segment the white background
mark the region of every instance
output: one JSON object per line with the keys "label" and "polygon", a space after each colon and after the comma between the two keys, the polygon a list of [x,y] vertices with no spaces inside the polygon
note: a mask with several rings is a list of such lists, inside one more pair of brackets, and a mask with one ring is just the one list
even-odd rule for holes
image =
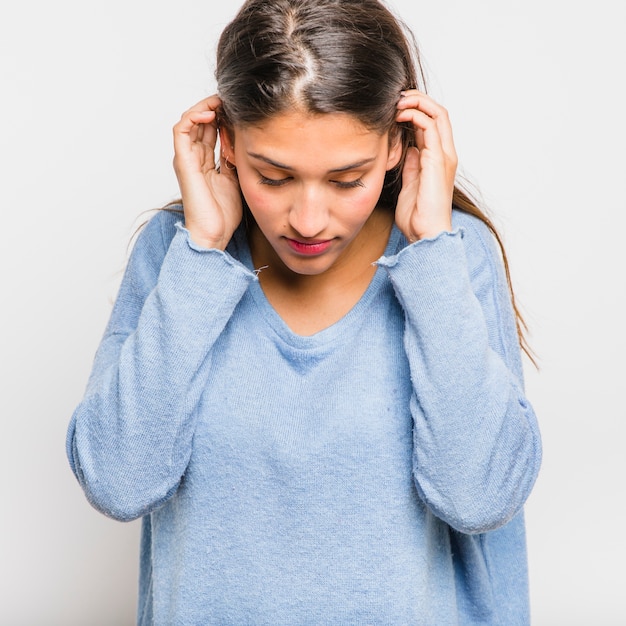
{"label": "white background", "polygon": [[[142,221],[142,212],[166,203],[178,194],[171,166],[171,128],[183,110],[213,91],[213,57],[217,35],[237,9],[226,2],[186,0],[176,2],[29,0],[3,4],[0,13],[0,178],[3,227],[0,246],[2,355],[0,464],[3,485],[0,536],[0,624],[12,625],[126,625],[135,621],[138,523],[124,525],[104,518],[89,507],[67,466],[64,449],[67,423],[82,394],[93,355],[107,319],[134,228]],[[491,0],[422,2],[395,0],[395,7],[416,32],[424,53],[433,93],[450,110],[463,169],[479,185],[507,243],[514,280],[541,364],[539,373],[527,366],[527,388],[540,418],[545,448],[543,470],[527,506],[532,607],[535,625],[626,625],[624,507],[626,411],[621,396],[625,370],[625,289],[624,270],[626,100],[623,87],[626,52],[621,1],[597,0],[593,3],[558,0]]]}

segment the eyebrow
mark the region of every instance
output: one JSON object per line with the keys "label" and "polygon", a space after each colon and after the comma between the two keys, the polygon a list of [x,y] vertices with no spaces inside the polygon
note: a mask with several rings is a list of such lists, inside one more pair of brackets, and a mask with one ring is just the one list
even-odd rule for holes
{"label": "eyebrow", "polygon": [[[262,161],[279,169],[293,171],[294,168],[271,159],[258,153],[248,152],[247,154],[251,157]],[[375,161],[376,157],[371,157],[357,162],[329,170],[329,173],[337,173],[359,168],[371,162]]]}

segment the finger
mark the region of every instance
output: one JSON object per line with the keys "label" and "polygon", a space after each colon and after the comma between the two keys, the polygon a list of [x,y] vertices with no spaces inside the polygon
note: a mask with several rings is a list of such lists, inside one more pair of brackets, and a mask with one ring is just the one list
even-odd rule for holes
{"label": "finger", "polygon": [[418,149],[424,149],[425,147],[425,143],[424,132],[423,130],[419,128],[415,128],[414,130],[415,138],[416,142],[415,142]]}
{"label": "finger", "polygon": [[401,97],[397,104],[397,108],[400,109],[417,108],[434,117],[447,113],[446,112],[445,108],[434,100],[428,95],[416,90],[407,91],[401,92]]}
{"label": "finger", "polygon": [[403,98],[414,96],[423,96],[428,97],[426,93],[421,91],[417,89],[408,89],[406,90],[402,90],[400,93],[400,100],[401,102]]}
{"label": "finger", "polygon": [[213,123],[217,129],[217,109],[221,107],[222,103],[221,99],[215,94],[200,101],[183,113],[179,122],[174,128],[174,133],[188,134],[192,135],[193,140],[199,139],[197,134],[199,129],[193,128],[192,124],[202,124]]}
{"label": "finger", "polygon": [[200,111],[207,111],[209,110],[214,111],[221,107],[222,103],[221,98],[215,94],[203,99],[190,108],[187,112]]}
{"label": "finger", "polygon": [[405,110],[413,108],[422,112],[435,120],[441,139],[441,143],[444,150],[451,158],[456,158],[456,152],[449,115],[447,110],[428,96],[416,90],[403,91],[403,96],[400,100],[397,105],[399,111]]}
{"label": "finger", "polygon": [[396,119],[399,122],[408,122],[412,124],[416,130],[416,143],[419,150],[427,149],[436,154],[440,154],[443,158],[445,155],[437,123],[434,119],[425,113],[416,109],[407,109],[398,112]]}
{"label": "finger", "polygon": [[197,126],[202,125],[207,129],[206,127],[212,127],[216,139],[217,133],[217,128],[216,115],[215,111],[211,111],[207,110],[203,111],[199,111],[189,110],[183,114],[179,122],[174,127],[174,133],[180,135],[189,135],[193,130],[196,134],[199,130]]}
{"label": "finger", "polygon": [[214,149],[217,138],[217,130],[216,115],[214,111],[201,111],[189,110],[183,114],[180,121],[175,125],[173,130],[175,151],[189,151],[194,143],[200,143],[206,148],[210,150]]}

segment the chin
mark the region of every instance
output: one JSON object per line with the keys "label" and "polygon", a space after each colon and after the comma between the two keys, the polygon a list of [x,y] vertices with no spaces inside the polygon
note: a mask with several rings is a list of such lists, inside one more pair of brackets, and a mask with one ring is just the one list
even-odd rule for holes
{"label": "chin", "polygon": [[312,256],[302,256],[284,250],[280,251],[274,250],[275,253],[284,269],[289,272],[304,276],[311,276],[320,275],[331,269],[339,260],[341,256],[340,251],[334,250],[318,255]]}
{"label": "chin", "polygon": [[285,268],[292,273],[304,276],[316,276],[324,273],[333,267],[334,261],[319,258],[317,259],[287,260],[281,259]]}

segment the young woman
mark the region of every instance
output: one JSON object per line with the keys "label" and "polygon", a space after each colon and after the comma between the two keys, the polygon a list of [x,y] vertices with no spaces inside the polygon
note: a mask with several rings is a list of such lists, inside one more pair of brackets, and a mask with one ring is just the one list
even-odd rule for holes
{"label": "young woman", "polygon": [[[455,185],[456,155],[447,112],[425,94],[417,58],[400,24],[378,0],[248,0],[220,38],[216,73],[219,92],[188,110],[174,129],[175,161],[183,203],[158,213],[142,231],[131,258],[83,400],[73,416],[67,440],[71,465],[91,504],[120,521],[143,517],[139,624],[424,624],[524,624],[529,622],[523,508],[540,465],[540,440],[534,413],[524,394],[516,318],[501,258],[487,219]],[[220,167],[215,167],[214,150],[219,139]]]}

